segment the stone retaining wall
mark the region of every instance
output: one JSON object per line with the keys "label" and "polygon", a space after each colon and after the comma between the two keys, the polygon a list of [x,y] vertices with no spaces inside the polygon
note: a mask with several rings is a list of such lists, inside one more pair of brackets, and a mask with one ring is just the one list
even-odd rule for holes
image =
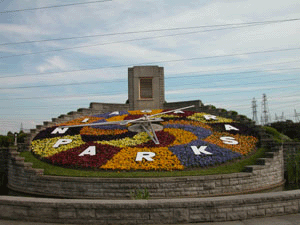
{"label": "stone retaining wall", "polygon": [[9,152],[8,148],[4,147],[0,147],[0,195],[8,193],[7,192],[7,187],[6,189],[7,181],[7,165]]}
{"label": "stone retaining wall", "polygon": [[231,196],[199,198],[165,199],[143,200],[91,200],[32,198],[22,197],[0,196],[0,218],[14,220],[60,223],[89,224],[169,224],[226,221],[246,219],[295,213],[300,213],[300,190],[292,191],[254,194]]}
{"label": "stone retaining wall", "polygon": [[10,151],[10,155],[8,175],[8,185],[10,189],[27,193],[56,197],[77,198],[83,198],[122,199],[131,197],[130,193],[135,190],[147,188],[151,198],[160,198],[206,196],[210,196],[227,195],[241,193],[246,193],[271,188],[278,185],[282,185],[284,181],[283,162],[283,150],[278,147],[274,147],[272,152],[266,153],[266,158],[262,158],[258,160],[258,165],[253,165],[245,167],[247,172],[221,175],[174,177],[146,178],[95,178],[73,177],[53,176],[43,175],[43,169],[36,169],[32,168],[32,163],[24,162],[24,158],[19,156],[18,152],[14,150]]}
{"label": "stone retaining wall", "polygon": [[[11,159],[9,162],[8,186],[12,189],[18,191],[49,196],[75,198],[130,198],[130,193],[136,189],[148,189],[151,198],[187,197],[192,196],[204,196],[227,195],[234,193],[243,193],[266,189],[282,184],[284,180],[283,171],[283,150],[274,145],[272,141],[267,140],[265,134],[260,134],[262,146],[272,147],[272,152],[268,152],[265,158],[259,159],[258,165],[248,166],[245,173],[205,176],[195,176],[171,178],[130,178],[116,179],[71,177],[60,177],[43,175],[43,170],[39,169],[33,169],[31,163],[24,162],[24,158],[18,156],[18,151],[11,151]],[[53,119],[53,123],[46,122],[41,126],[31,132],[32,136],[37,132],[44,127],[51,126],[55,123],[59,123],[86,115],[118,110],[126,110],[125,104],[113,104],[91,103],[89,109],[80,109],[76,112],[71,112],[56,119]],[[204,106],[200,100],[192,101],[165,103],[164,108],[178,108],[195,105],[195,111],[204,111],[215,115],[232,118],[241,122],[245,122],[250,123],[250,126],[255,126],[248,120],[244,121],[244,118],[233,112],[228,112],[222,109],[218,109],[208,106]]]}

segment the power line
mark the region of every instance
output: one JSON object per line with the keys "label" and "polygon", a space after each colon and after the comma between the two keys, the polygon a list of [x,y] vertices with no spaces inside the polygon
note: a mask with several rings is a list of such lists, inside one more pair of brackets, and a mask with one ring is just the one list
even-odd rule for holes
{"label": "power line", "polygon": [[[231,29],[243,27],[252,26],[262,25],[276,23],[288,22],[299,21],[300,19],[300,18],[295,18],[293,19],[278,20],[262,21],[258,21],[243,23],[218,24],[212,25],[206,25],[187,27],[168,28],[162,29],[158,29],[144,30],[138,31],[120,32],[104,34],[87,35],[81,36],[66,37],[50,39],[38,40],[34,40],[18,42],[2,43],[0,46],[6,45],[27,44],[46,42],[55,41],[71,40],[78,39],[90,38],[99,37],[114,36],[121,35],[134,34],[145,33],[156,32],[169,31],[182,30],[191,29],[208,28],[219,27],[223,27],[232,26],[226,29]],[[214,31],[219,29],[214,29],[212,30],[207,30],[201,31],[199,32]],[[236,27],[231,27],[233,26],[238,26]]]}
{"label": "power line", "polygon": [[[113,92],[109,91],[111,92],[101,92],[96,94],[90,95],[84,95],[78,96],[80,95],[72,96],[53,96],[33,97],[26,97],[8,98],[4,98],[0,99],[1,100],[26,100],[39,99],[43,99],[48,98],[46,99],[65,98],[78,98],[90,97],[101,96],[101,94],[115,94],[113,95],[121,94],[125,94],[125,92]],[[277,87],[272,87],[268,88],[264,87],[260,89],[258,88],[255,90],[246,90],[246,89],[241,92],[245,93],[243,92],[250,92],[260,90],[268,90],[281,89],[294,87],[298,87],[300,85],[298,84],[294,84],[292,85],[288,85]],[[201,94],[201,96],[212,96],[223,95],[224,97],[224,90],[222,90],[222,93],[205,94]],[[242,93],[240,92],[242,91],[234,91],[232,92],[226,92],[226,94]],[[197,98],[200,96],[198,95],[196,96],[189,96],[191,99],[191,97],[195,97]],[[257,84],[262,82],[257,82],[259,83],[247,83],[250,84]],[[218,86],[218,88],[223,87],[225,86]],[[183,97],[180,99],[185,98],[187,97]],[[270,81],[267,82],[270,83]]]}
{"label": "power line", "polygon": [[[245,55],[260,54],[276,52],[291,51],[300,49],[300,47],[296,47],[294,48],[278,49],[274,49],[259,51],[249,52],[239,53],[227,54],[215,56],[196,57],[192,58],[180,59],[170,60],[166,60],[153,62],[134,64],[137,66],[146,64],[150,65],[151,64],[166,63],[173,62],[188,61],[205,59],[209,59],[227,57],[238,56]],[[97,68],[98,69],[112,68],[123,67],[129,67],[133,65],[114,65],[112,66],[108,66]],[[68,72],[75,72],[80,71],[89,70],[91,69],[83,69],[79,70],[67,71]],[[63,73],[61,72],[54,72],[51,74],[56,73]],[[40,75],[38,74],[33,74],[30,76],[35,75]],[[11,76],[5,76],[8,77],[13,77]]]}
{"label": "power line", "polygon": [[[200,33],[204,32],[220,30],[237,28],[244,27],[246,26],[241,26],[239,27],[232,27],[228,28],[228,27],[223,28],[213,29],[201,31],[196,31],[180,33],[175,34],[163,35],[151,37],[147,37],[131,39],[127,40],[117,41],[112,42],[102,43],[87,45],[78,46],[63,48],[59,49],[55,49],[43,51],[27,53],[19,54],[15,55],[5,56],[0,57],[0,59],[2,59],[14,57],[18,57],[32,55],[47,53],[52,52],[57,52],[70,50],[75,49],[87,48],[91,47],[109,45],[114,44],[131,42],[138,41],[148,40],[158,38],[172,37],[177,36],[191,34]],[[248,26],[254,26],[252,25],[245,25]]]}
{"label": "power line", "polygon": [[[10,87],[0,88],[0,90],[17,89],[22,89],[39,88],[52,87],[65,86],[84,85],[94,84],[103,83],[124,83],[127,81],[124,79],[120,80],[104,81],[103,80],[84,82],[66,83],[58,84],[42,85],[28,86]],[[190,76],[189,75],[188,78],[195,77],[201,77],[215,75],[213,76],[220,75],[224,76],[226,75],[243,74],[247,73],[264,72],[268,72],[284,70],[296,70],[300,69],[300,68],[289,68],[287,69],[279,69],[265,70],[247,71],[231,73],[208,74],[205,74]],[[185,78],[188,76],[176,76],[174,77],[169,77],[165,78],[165,80],[172,79],[177,78],[175,79],[181,78]],[[296,80],[296,78],[292,78],[294,79],[286,79],[280,80],[278,81],[287,81]],[[239,79],[245,78],[249,78],[247,77],[239,77]],[[260,75],[256,75],[258,76],[250,76],[253,77],[262,76]],[[276,80],[273,82],[277,82],[278,80]],[[198,84],[196,83],[192,82],[194,83],[192,84]],[[252,83],[248,83],[246,84],[250,84]],[[228,80],[228,79],[229,78],[225,79]]]}
{"label": "power line", "polygon": [[[38,76],[51,75],[55,74],[72,73],[77,72],[90,71],[104,69],[108,68],[121,67],[128,67],[132,65],[122,65],[120,66],[103,67],[91,69],[91,68],[82,69],[65,71],[55,72],[38,73],[26,74],[20,74],[5,76],[1,76],[0,79],[3,78],[21,77]],[[291,60],[283,62],[269,63],[259,64],[252,66],[243,66],[235,67],[224,69],[222,69],[223,71],[237,69],[244,68],[242,69],[260,66],[275,65],[291,63],[300,61],[299,59],[295,60]],[[208,70],[202,71],[204,70],[199,71],[185,72],[181,73],[169,74],[170,75],[187,74],[203,72],[209,72],[220,71],[220,69],[216,70]],[[169,77],[165,77],[165,79],[172,79],[178,77],[176,76],[173,76]],[[139,64],[137,65],[141,65],[143,64]]]}
{"label": "power line", "polygon": [[[246,89],[242,91],[238,91],[226,92],[226,95],[231,94],[239,94],[243,92],[243,93],[248,92],[256,91],[257,92],[259,90],[269,90],[280,89],[284,89],[293,87],[297,87],[300,85],[298,84],[292,84],[294,85],[289,85],[277,87],[272,87],[268,88],[264,87],[262,88],[258,88],[255,90],[246,90]],[[217,96],[220,95],[225,96],[224,90],[223,89],[222,93],[205,94],[201,94],[201,97]],[[198,99],[199,97],[199,95],[189,96],[188,97],[189,98],[194,98]],[[176,97],[176,99],[186,99],[187,97],[180,97]],[[8,98],[7,100],[9,100]]]}
{"label": "power line", "polygon": [[82,85],[92,84],[103,83],[108,83],[123,82],[127,82],[122,80],[120,81],[94,81],[86,82],[70,83],[59,84],[45,85],[28,86],[13,87],[5,88],[0,88],[0,90],[15,89],[22,89],[37,88],[52,87],[61,86],[65,86]]}
{"label": "power line", "polygon": [[[7,58],[25,56],[39,54],[47,53],[52,52],[56,52],[69,50],[76,49],[86,48],[98,46],[108,45],[113,44],[130,42],[137,41],[153,39],[158,38],[170,37],[182,35],[199,33],[204,32],[219,30],[230,29],[239,28],[245,26],[241,26],[239,27],[223,28],[208,30],[201,31],[197,31],[182,33],[173,34],[157,36],[152,37],[148,37],[133,39],[119,41],[103,43],[89,45],[77,46],[65,48],[49,50],[45,51],[36,52],[20,54],[15,55],[5,56],[0,57],[0,59],[4,59]],[[254,26],[252,25],[246,25],[249,26]]]}
{"label": "power line", "polygon": [[56,5],[41,7],[33,8],[21,9],[11,10],[1,11],[0,13],[11,13],[20,12],[29,11],[45,9],[56,8],[62,7],[66,7],[78,5],[91,4],[95,3],[108,2],[113,0],[102,0],[100,1],[93,1],[87,2],[73,3],[61,5]]}

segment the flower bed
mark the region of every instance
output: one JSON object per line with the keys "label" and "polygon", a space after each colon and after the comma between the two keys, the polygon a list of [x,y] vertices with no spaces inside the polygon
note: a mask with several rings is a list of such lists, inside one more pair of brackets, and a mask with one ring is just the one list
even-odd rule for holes
{"label": "flower bed", "polygon": [[164,129],[156,132],[160,144],[155,144],[146,132],[136,133],[128,130],[126,126],[115,124],[110,124],[93,126],[75,127],[59,127],[65,125],[76,125],[100,122],[111,122],[135,119],[139,118],[145,115],[152,115],[163,112],[163,110],[144,111],[138,110],[136,111],[126,111],[107,113],[79,118],[41,131],[33,140],[31,146],[34,154],[48,162],[60,166],[76,168],[86,168],[119,171],[120,170],[167,170],[167,171],[214,166],[242,157],[246,156],[255,150],[258,141],[253,130],[246,126],[230,119],[202,113],[190,111],[181,111],[155,116],[156,117],[161,117],[164,121],[160,123]]}

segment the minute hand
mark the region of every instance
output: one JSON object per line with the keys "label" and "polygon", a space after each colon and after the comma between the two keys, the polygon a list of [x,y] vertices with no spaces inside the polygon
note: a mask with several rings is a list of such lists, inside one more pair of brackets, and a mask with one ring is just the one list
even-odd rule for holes
{"label": "minute hand", "polygon": [[148,118],[149,118],[160,115],[169,113],[182,110],[190,108],[195,107],[195,105],[193,105],[185,107],[172,110],[171,110],[164,112],[159,113],[148,116]]}

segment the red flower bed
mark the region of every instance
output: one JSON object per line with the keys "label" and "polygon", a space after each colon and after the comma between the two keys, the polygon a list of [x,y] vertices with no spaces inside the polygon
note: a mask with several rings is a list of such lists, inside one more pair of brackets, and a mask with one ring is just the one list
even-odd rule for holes
{"label": "red flower bed", "polygon": [[[67,167],[90,168],[98,168],[100,167],[113,157],[115,154],[119,152],[121,148],[109,145],[105,145],[94,143],[87,143],[85,144],[80,146],[69,150],[67,151],[61,152],[52,156],[47,158],[51,163],[58,165]],[[93,155],[89,155],[79,156],[82,152],[86,150],[89,146],[96,146],[97,152],[96,150],[96,155],[92,156]]]}

